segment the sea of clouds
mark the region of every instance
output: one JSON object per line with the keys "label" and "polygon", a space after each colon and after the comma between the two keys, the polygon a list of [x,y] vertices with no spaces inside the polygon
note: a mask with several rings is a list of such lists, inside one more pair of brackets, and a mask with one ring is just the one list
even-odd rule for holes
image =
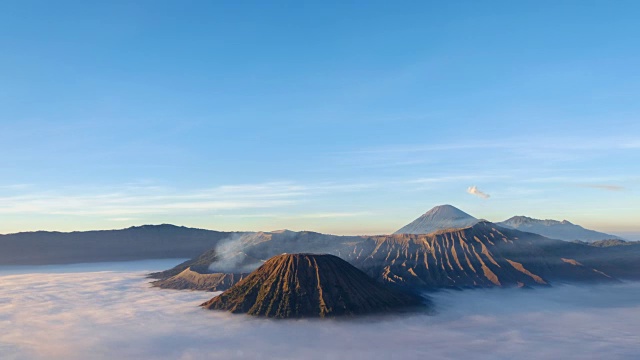
{"label": "sea of clouds", "polygon": [[[547,289],[524,290],[504,289],[442,292],[431,294],[436,308],[435,314],[399,315],[351,320],[308,320],[276,321],[204,310],[197,306],[212,297],[212,293],[152,289],[139,266],[132,266],[135,271],[123,269],[103,271],[77,269],[73,272],[51,269],[37,273],[0,272],[0,358],[5,359],[193,359],[204,358],[353,359],[426,358],[521,359],[582,358],[637,359],[640,352],[640,283],[635,283],[582,287],[565,285]],[[155,270],[172,266],[168,265],[147,270]]]}

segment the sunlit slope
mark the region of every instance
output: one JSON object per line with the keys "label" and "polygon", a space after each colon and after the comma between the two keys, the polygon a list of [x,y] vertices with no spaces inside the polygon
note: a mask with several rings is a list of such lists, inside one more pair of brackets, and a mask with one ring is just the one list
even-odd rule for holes
{"label": "sunlit slope", "polygon": [[455,229],[423,235],[408,234],[372,237],[356,245],[345,259],[379,281],[404,286],[431,288],[450,287],[472,287],[546,285],[553,281],[604,281],[612,279],[601,272],[585,266],[574,264],[570,258],[564,258],[540,246],[540,241],[551,241],[538,235],[499,228],[494,224],[484,221],[463,229]]}
{"label": "sunlit slope", "polygon": [[235,313],[246,313],[251,315],[280,318],[319,317],[328,317],[383,312],[399,308],[421,304],[422,298],[390,289],[370,278],[364,273],[338,257],[330,255],[300,254],[284,254],[272,258],[244,279],[225,292],[201,305],[208,309],[226,310]]}

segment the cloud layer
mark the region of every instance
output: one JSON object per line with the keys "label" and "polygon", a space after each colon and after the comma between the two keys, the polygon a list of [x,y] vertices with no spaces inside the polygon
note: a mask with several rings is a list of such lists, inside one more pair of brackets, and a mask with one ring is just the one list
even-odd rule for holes
{"label": "cloud layer", "polygon": [[490,195],[481,191],[475,185],[473,186],[468,187],[467,192],[472,195],[473,195],[486,199],[490,198]]}
{"label": "cloud layer", "polygon": [[568,286],[528,291],[502,289],[455,292],[441,292],[433,295],[438,313],[433,316],[421,314],[343,321],[273,321],[202,310],[196,306],[211,297],[212,293],[173,291],[150,288],[139,267],[135,272],[93,272],[8,275],[0,277],[3,285],[0,289],[0,353],[9,358],[53,359],[131,359],[152,358],[163,359],[234,358],[331,359],[335,358],[384,359],[399,355],[403,358],[469,358],[471,353],[475,359],[584,358],[630,359],[636,357],[640,336],[640,284],[634,283],[592,288]]}

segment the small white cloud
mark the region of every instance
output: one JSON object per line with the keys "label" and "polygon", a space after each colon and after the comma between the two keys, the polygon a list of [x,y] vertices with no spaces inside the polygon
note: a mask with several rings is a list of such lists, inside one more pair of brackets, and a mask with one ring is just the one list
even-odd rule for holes
{"label": "small white cloud", "polygon": [[486,199],[490,198],[490,195],[481,191],[475,185],[473,186],[468,187],[467,192],[470,194]]}

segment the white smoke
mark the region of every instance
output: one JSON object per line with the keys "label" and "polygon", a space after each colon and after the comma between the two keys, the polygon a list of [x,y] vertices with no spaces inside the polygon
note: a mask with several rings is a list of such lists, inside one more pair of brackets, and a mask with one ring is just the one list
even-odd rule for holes
{"label": "white smoke", "polygon": [[486,199],[490,198],[490,195],[481,191],[475,185],[467,188],[467,192],[470,194]]}
{"label": "white smoke", "polygon": [[503,289],[444,292],[432,294],[437,313],[432,316],[420,314],[351,320],[311,320],[273,321],[200,309],[198,305],[216,294],[205,292],[165,290],[150,287],[142,271],[132,272],[52,273],[0,276],[0,353],[4,359],[196,359],[200,358],[283,359],[336,359],[441,358],[456,359],[498,359],[583,358],[636,359],[640,342],[640,282],[588,287],[568,286],[530,290]]}
{"label": "white smoke", "polygon": [[256,269],[261,263],[261,260],[252,258],[242,251],[247,247],[248,242],[256,236],[255,234],[233,234],[233,235],[220,241],[215,248],[216,256],[216,261],[215,261],[209,265],[209,271],[214,272],[237,273],[247,273]]}

